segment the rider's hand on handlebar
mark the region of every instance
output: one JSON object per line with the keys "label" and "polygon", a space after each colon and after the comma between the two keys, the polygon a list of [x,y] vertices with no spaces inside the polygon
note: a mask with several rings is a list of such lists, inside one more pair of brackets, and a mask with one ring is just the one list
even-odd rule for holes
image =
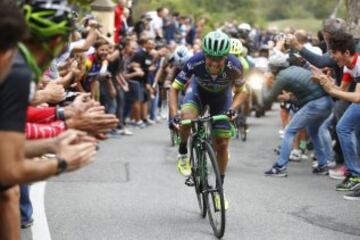
{"label": "rider's hand on handlebar", "polygon": [[230,108],[226,113],[226,114],[230,119],[232,122],[236,117],[236,111],[234,109]]}
{"label": "rider's hand on handlebar", "polygon": [[170,120],[169,118],[169,129],[172,130],[179,130],[179,124],[180,120],[176,115],[174,118],[173,116]]}

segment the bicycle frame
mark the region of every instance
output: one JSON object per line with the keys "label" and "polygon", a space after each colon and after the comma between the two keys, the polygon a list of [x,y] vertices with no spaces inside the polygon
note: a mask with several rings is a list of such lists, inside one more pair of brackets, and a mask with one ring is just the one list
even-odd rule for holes
{"label": "bicycle frame", "polygon": [[203,156],[202,155],[205,147],[204,144],[205,141],[209,141],[209,135],[210,137],[209,131],[206,130],[205,122],[200,121],[192,125],[191,144],[191,148],[195,147],[194,148],[196,152],[198,162],[196,163],[198,168],[199,173],[200,181],[200,187],[201,193],[205,193],[207,191],[204,187],[204,182],[206,178],[207,172],[206,166],[206,162]]}
{"label": "bicycle frame", "polygon": [[[215,153],[212,146],[209,128],[207,124],[212,121],[229,120],[228,116],[223,115],[200,117],[195,120],[185,120],[181,121],[181,125],[191,125],[192,132],[190,137],[191,153],[190,159],[192,170],[192,175],[200,209],[203,218],[208,214],[211,227],[212,227],[215,235],[219,238],[223,236],[225,229],[225,212],[223,191],[221,181],[221,177],[219,171]],[[216,208],[215,194],[218,194],[218,203],[222,205]],[[217,218],[221,218],[218,222]],[[214,171],[211,173],[211,169]],[[211,177],[209,179],[210,173]]]}

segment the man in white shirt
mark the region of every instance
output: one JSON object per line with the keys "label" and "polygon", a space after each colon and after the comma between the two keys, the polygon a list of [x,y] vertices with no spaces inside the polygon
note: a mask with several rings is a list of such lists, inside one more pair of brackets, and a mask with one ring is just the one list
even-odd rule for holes
{"label": "man in white shirt", "polygon": [[169,14],[169,10],[167,8],[161,7],[156,10],[157,11],[149,12],[148,11],[148,15],[150,15],[152,19],[151,24],[150,22],[151,30],[151,34],[153,38],[158,39],[162,39],[163,37],[163,23],[164,23],[163,19]]}
{"label": "man in white shirt", "polygon": [[323,54],[321,49],[318,47],[313,46],[309,41],[308,43],[308,33],[304,30],[299,30],[295,32],[295,36],[299,43],[300,43],[307,49],[312,52],[316,54],[321,55]]}

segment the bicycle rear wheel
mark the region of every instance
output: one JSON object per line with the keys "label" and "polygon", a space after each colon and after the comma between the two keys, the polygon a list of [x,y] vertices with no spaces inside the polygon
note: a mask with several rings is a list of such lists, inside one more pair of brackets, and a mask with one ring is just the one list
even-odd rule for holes
{"label": "bicycle rear wheel", "polygon": [[205,178],[206,186],[204,193],[205,197],[205,201],[207,208],[209,220],[213,230],[216,237],[219,238],[223,237],[225,230],[225,207],[224,196],[217,160],[215,156],[214,151],[209,142],[205,142],[204,156],[207,163],[208,163],[207,170],[206,169],[207,174]]}
{"label": "bicycle rear wheel", "polygon": [[205,219],[207,210],[206,212],[205,196],[203,192],[203,189],[204,169],[202,165],[203,163],[202,159],[203,159],[201,155],[203,155],[202,151],[196,146],[191,146],[191,153],[190,157],[191,169],[192,179],[193,177],[195,191],[197,198],[200,210],[201,216]]}
{"label": "bicycle rear wheel", "polygon": [[241,138],[244,143],[247,139],[247,125],[248,124],[244,123],[240,126],[239,130],[241,137]]}

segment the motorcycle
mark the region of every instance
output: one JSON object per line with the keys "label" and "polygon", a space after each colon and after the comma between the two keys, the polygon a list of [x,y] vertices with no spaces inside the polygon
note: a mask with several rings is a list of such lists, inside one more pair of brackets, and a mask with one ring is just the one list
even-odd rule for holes
{"label": "motorcycle", "polygon": [[250,95],[249,100],[250,98],[250,109],[255,112],[255,117],[259,118],[265,115],[265,112],[271,109],[271,104],[265,104],[264,101],[264,96],[268,95],[269,91],[271,90],[270,85],[267,81],[268,77],[267,79],[266,72],[265,74],[262,70],[254,68],[249,74],[246,81],[249,89]]}

